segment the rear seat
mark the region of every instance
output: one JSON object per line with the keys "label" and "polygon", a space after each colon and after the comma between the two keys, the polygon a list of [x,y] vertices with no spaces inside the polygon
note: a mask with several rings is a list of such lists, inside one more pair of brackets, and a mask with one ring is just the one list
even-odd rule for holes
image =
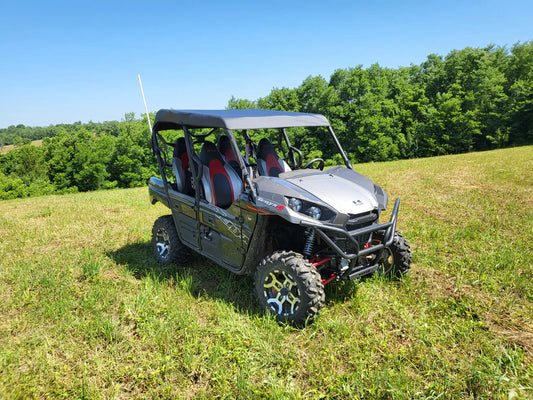
{"label": "rear seat", "polygon": [[202,183],[206,200],[210,203],[218,207],[224,208],[228,208],[243,190],[243,185],[242,180],[237,173],[224,159],[213,143],[208,141],[203,144],[200,154],[200,159],[203,165],[203,170]]}
{"label": "rear seat", "polygon": [[185,139],[182,137],[176,140],[174,147],[172,161],[172,166],[176,179],[177,189],[178,191],[187,195],[192,195],[193,190],[192,189],[191,178],[192,176],[189,164],[189,158],[186,149]]}
{"label": "rear seat", "polygon": [[230,139],[227,135],[222,135],[218,140],[217,147],[224,160],[229,164],[242,179],[242,172],[238,160],[237,156],[231,146]]}

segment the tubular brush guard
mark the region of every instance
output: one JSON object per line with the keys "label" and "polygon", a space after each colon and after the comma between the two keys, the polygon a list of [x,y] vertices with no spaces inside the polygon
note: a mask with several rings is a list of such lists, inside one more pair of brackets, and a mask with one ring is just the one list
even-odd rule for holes
{"label": "tubular brush guard", "polygon": [[[386,223],[374,225],[350,231],[336,227],[308,223],[307,221],[301,221],[301,225],[311,228],[320,235],[323,240],[341,257],[347,259],[352,259],[370,254],[375,253],[391,245],[394,235],[399,208],[400,200],[396,198],[390,221]],[[384,240],[381,244],[372,245],[367,248],[361,249],[359,243],[356,238],[358,236],[372,233],[381,230],[385,230]],[[342,235],[352,242],[356,248],[356,252],[352,254],[348,254],[341,250],[338,245],[323,231],[326,231]]]}

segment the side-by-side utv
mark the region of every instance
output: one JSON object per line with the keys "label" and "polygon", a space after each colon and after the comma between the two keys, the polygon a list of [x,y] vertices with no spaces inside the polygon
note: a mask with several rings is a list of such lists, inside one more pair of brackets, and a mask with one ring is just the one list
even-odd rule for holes
{"label": "side-by-side utv", "polygon": [[[255,281],[255,292],[262,307],[276,315],[277,320],[300,324],[313,321],[325,302],[324,285],[334,281],[358,278],[376,273],[397,277],[410,271],[411,250],[404,237],[395,230],[400,201],[396,198],[389,222],[379,223],[380,214],[387,206],[387,193],[369,179],[354,171],[327,119],[323,115],[255,109],[242,110],[184,111],[163,109],[156,114],[152,134],[152,142],[161,177],[152,177],[148,185],[152,203],[160,202],[170,209],[171,215],[162,216],[155,221],[152,240],[153,252],[160,264],[185,263],[192,249],[236,274],[253,274]],[[291,143],[291,136],[295,143],[310,138],[326,137],[342,158],[344,165],[324,169],[324,159],[310,158]]]}

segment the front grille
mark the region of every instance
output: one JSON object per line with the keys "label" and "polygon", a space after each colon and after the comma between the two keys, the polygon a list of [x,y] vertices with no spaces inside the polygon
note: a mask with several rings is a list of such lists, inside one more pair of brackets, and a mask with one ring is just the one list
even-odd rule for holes
{"label": "front grille", "polygon": [[378,214],[376,210],[368,212],[359,214],[348,214],[349,218],[345,225],[346,230],[350,231],[358,229],[369,226],[377,222],[378,218]]}
{"label": "front grille", "polygon": [[[345,225],[345,230],[351,231],[362,228],[372,225],[378,221],[378,212],[375,210],[369,212],[358,214],[349,214],[349,218]],[[370,239],[371,234],[366,234],[362,235],[354,236],[359,245],[360,249],[363,249]],[[349,248],[347,250],[353,250],[353,243],[346,242],[346,246]]]}

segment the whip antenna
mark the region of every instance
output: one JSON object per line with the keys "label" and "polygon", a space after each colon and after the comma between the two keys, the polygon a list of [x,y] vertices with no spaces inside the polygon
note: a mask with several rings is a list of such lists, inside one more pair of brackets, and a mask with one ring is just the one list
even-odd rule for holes
{"label": "whip antenna", "polygon": [[138,78],[142,96],[146,112],[146,117],[149,127],[151,133],[152,131],[152,127],[149,114],[147,105],[145,97],[142,83],[140,74],[138,74]]}

